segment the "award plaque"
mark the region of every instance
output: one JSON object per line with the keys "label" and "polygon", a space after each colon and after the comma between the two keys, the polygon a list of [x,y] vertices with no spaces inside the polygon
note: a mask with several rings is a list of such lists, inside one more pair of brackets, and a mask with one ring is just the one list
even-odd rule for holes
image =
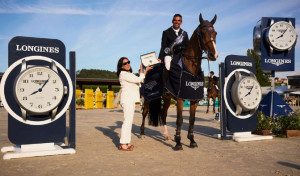
{"label": "award plaque", "polygon": [[156,54],[155,52],[150,52],[152,53],[145,54],[140,56],[143,66],[148,67],[146,66],[151,66],[160,62],[157,61]]}

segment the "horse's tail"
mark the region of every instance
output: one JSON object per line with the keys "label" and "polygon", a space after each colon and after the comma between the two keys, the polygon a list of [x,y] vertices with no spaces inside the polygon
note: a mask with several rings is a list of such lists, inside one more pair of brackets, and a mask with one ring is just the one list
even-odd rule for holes
{"label": "horse's tail", "polygon": [[161,112],[161,97],[158,98],[153,100],[152,99],[149,105],[149,113],[148,115],[149,125],[154,126],[158,126],[162,125]]}

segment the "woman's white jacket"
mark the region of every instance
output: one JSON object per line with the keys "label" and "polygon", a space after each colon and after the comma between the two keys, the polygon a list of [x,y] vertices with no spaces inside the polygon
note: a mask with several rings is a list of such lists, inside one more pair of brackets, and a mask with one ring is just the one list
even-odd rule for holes
{"label": "woman's white jacket", "polygon": [[144,81],[145,76],[142,72],[140,75],[141,76],[137,76],[132,73],[125,71],[121,71],[119,77],[119,79],[121,87],[121,91],[120,104],[127,103],[136,102],[140,102],[140,95],[139,84]]}

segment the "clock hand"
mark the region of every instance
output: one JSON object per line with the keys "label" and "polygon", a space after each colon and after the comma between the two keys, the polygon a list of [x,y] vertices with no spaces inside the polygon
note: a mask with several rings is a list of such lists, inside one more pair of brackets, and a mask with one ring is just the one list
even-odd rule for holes
{"label": "clock hand", "polygon": [[286,33],[287,29],[286,27],[286,30],[281,34],[284,35]]}
{"label": "clock hand", "polygon": [[248,92],[244,97],[248,96],[249,94],[250,96],[250,92]]}
{"label": "clock hand", "polygon": [[277,39],[283,37],[283,34],[282,34],[275,39]]}
{"label": "clock hand", "polygon": [[249,93],[250,94],[254,86],[254,82],[253,85],[250,90]]}
{"label": "clock hand", "polygon": [[251,94],[251,92],[254,86],[254,82],[253,85],[250,89],[250,91],[243,97],[245,97]]}
{"label": "clock hand", "polygon": [[38,93],[36,92],[39,92],[39,90],[38,90],[36,91],[35,91],[28,96]]}
{"label": "clock hand", "polygon": [[282,34],[275,39],[277,39],[283,37],[283,36],[287,30],[287,29],[283,32],[282,33]]}
{"label": "clock hand", "polygon": [[50,77],[49,75],[48,80],[46,80],[42,87],[41,86],[40,91],[42,91],[43,87],[47,84],[50,78]]}

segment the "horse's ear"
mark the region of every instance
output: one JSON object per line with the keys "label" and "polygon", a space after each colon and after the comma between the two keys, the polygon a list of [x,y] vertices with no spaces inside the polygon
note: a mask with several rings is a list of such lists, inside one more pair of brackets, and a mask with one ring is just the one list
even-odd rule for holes
{"label": "horse's ear", "polygon": [[216,13],[214,17],[211,21],[211,24],[214,25],[214,23],[215,23],[217,18]]}
{"label": "horse's ear", "polygon": [[204,22],[203,21],[202,14],[200,12],[199,20],[200,24]]}

